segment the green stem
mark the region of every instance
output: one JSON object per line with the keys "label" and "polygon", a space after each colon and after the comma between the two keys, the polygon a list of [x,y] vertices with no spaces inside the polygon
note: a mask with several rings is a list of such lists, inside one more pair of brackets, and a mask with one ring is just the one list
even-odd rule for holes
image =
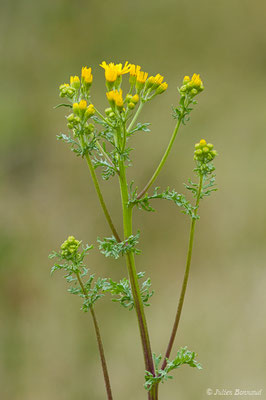
{"label": "green stem", "polygon": [[97,139],[95,143],[99,150],[109,163],[112,167],[112,169],[113,167],[118,174],[119,174],[119,170],[118,172],[117,170],[113,163],[111,159],[105,151],[101,145],[98,141]]}
{"label": "green stem", "polygon": [[[154,368],[151,348],[147,324],[144,311],[144,308],[140,292],[137,275],[135,264],[135,259],[133,253],[129,252],[126,257],[128,271],[134,300],[135,308],[137,316],[143,350],[145,364],[146,370],[154,374]],[[127,182],[125,172],[125,166],[123,161],[120,161],[120,178],[119,176],[120,181],[121,197],[122,201],[123,213],[124,235],[124,239],[128,238],[132,233],[132,207],[128,205],[128,193]]]}
{"label": "green stem", "polygon": [[[170,355],[176,335],[179,324],[180,319],[184,301],[186,290],[189,276],[192,254],[193,247],[195,228],[196,218],[193,218],[191,222],[190,236],[189,241],[189,245],[188,249],[186,267],[182,285],[181,293],[180,296],[176,315],[171,335],[165,355],[164,361],[162,365],[162,369],[165,369],[167,363],[167,359],[169,359]],[[197,217],[197,212],[201,195],[202,187],[203,177],[204,176],[200,175],[199,189],[198,191],[195,208],[196,210],[195,212]]]}
{"label": "green stem", "polygon": [[131,128],[133,128],[134,125],[143,107],[144,103],[145,102],[141,101],[137,110],[131,122],[127,128],[127,130],[126,128],[127,132],[130,132]]}
{"label": "green stem", "polygon": [[[104,378],[108,400],[112,400],[113,399],[112,394],[110,381],[108,371],[107,365],[104,352],[102,340],[101,338],[99,326],[96,317],[93,307],[91,305],[90,310],[94,325],[97,340],[101,361]],[[79,272],[76,272],[76,275],[83,293],[86,298],[88,298],[88,295],[81,278]]]}
{"label": "green stem", "polygon": [[98,180],[93,166],[90,158],[89,154],[86,154],[85,156],[91,175],[97,194],[104,213],[108,223],[114,236],[119,243],[121,240],[115,228],[110,215],[108,211],[104,200],[100,189]]}
{"label": "green stem", "polygon": [[156,170],[149,181],[148,182],[141,192],[138,194],[137,199],[141,199],[145,194],[150,187],[156,179],[160,172],[162,168],[165,163],[168,156],[173,145],[175,139],[177,135],[181,122],[182,118],[179,118],[174,130],[167,148]]}
{"label": "green stem", "polygon": [[113,125],[102,115],[104,114],[101,114],[94,106],[95,112],[106,124],[108,124],[112,129],[113,127]]}

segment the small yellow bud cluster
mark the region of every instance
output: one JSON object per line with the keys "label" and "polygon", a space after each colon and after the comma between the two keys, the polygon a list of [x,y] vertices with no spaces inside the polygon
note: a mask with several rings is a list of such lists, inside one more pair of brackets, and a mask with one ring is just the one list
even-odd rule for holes
{"label": "small yellow bud cluster", "polygon": [[165,82],[163,82],[164,77],[162,75],[158,74],[155,76],[150,76],[146,82],[145,89],[145,90],[154,91],[155,91],[155,94],[160,94],[164,92],[168,87],[168,84]]}
{"label": "small yellow bud cluster", "polygon": [[110,103],[111,107],[113,108],[116,106],[119,111],[122,111],[123,109],[124,104],[122,96],[122,91],[121,89],[119,90],[113,90],[106,93],[107,98]]}
{"label": "small yellow bud cluster", "polygon": [[[60,97],[67,97],[71,100],[74,96],[79,90],[80,88],[81,93],[88,96],[89,94],[89,90],[92,83],[93,77],[92,73],[91,72],[91,68],[83,67],[82,66],[81,75],[81,81],[79,77],[80,76],[70,76],[70,82],[68,85],[67,83],[60,85],[59,90],[60,88]],[[76,98],[79,96],[75,96]]]}
{"label": "small yellow bud cluster", "polygon": [[192,96],[194,96],[204,90],[203,82],[202,81],[199,74],[193,74],[191,80],[189,76],[185,76],[183,80],[183,86],[181,86],[180,91],[180,93],[184,95],[188,93],[189,94]]}
{"label": "small yellow bud cluster", "polygon": [[213,149],[213,144],[209,143],[207,144],[206,140],[202,139],[199,143],[195,144],[194,159],[203,163],[206,164],[210,162],[214,159],[217,154],[218,153],[214,150]]}
{"label": "small yellow bud cluster", "polygon": [[61,246],[61,254],[63,258],[67,258],[68,259],[78,255],[78,249],[81,243],[81,241],[76,240],[74,236],[69,236],[67,240],[65,240]]}
{"label": "small yellow bud cluster", "polygon": [[74,95],[75,93],[75,89],[68,84],[69,83],[64,83],[59,86],[60,93],[60,97],[67,97],[71,99]]}
{"label": "small yellow bud cluster", "polygon": [[79,115],[77,116],[85,117],[86,120],[96,113],[93,105],[91,104],[90,103],[87,107],[87,101],[85,100],[80,100],[80,102],[78,103],[74,103],[73,106],[73,110],[74,114]]}

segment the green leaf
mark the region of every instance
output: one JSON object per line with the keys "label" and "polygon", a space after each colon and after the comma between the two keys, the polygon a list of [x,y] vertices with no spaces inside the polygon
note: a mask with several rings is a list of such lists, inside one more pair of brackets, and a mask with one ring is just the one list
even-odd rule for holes
{"label": "green leaf", "polygon": [[150,129],[148,127],[152,124],[148,123],[137,123],[136,127],[129,132],[128,131],[128,136],[130,136],[137,132],[143,131],[144,132],[150,132]]}
{"label": "green leaf", "polygon": [[105,257],[112,257],[116,259],[118,259],[122,254],[122,256],[127,253],[132,252],[136,254],[140,254],[140,250],[136,249],[135,245],[139,242],[138,241],[140,235],[139,231],[135,236],[133,235],[130,236],[126,239],[124,241],[118,242],[114,236],[113,236],[109,238],[103,238],[103,241],[99,238],[97,239],[101,253],[105,255]]}
{"label": "green leaf", "polygon": [[[117,296],[111,300],[120,303],[121,305],[131,311],[134,307],[134,300],[129,280],[124,278],[118,282],[116,282],[110,279],[106,281],[105,285],[103,289],[104,292],[109,292],[113,296]],[[154,294],[154,290],[150,292],[151,282],[150,278],[149,278],[143,282],[140,287],[140,292],[141,296],[144,306],[149,306],[149,302],[150,297]],[[142,279],[146,273],[140,271],[137,275],[138,279]]]}
{"label": "green leaf", "polygon": [[65,107],[72,108],[72,105],[71,104],[61,103],[57,105],[52,108],[56,109],[60,107]]}
{"label": "green leaf", "polygon": [[178,368],[182,365],[188,365],[193,368],[202,369],[202,365],[195,360],[196,353],[188,350],[186,346],[178,350],[177,355],[173,361],[166,360],[167,362],[165,369],[159,369],[159,365],[162,358],[160,354],[157,358],[155,354],[153,354],[154,363],[155,367],[155,376],[148,371],[146,371],[144,388],[150,392],[154,384],[163,383],[169,379],[173,379],[173,376],[169,375],[171,371]]}
{"label": "green leaf", "polygon": [[185,197],[183,194],[178,194],[174,189],[170,191],[169,187],[163,191],[164,192],[159,193],[159,187],[156,187],[153,194],[150,197],[147,193],[142,199],[138,199],[136,190],[131,193],[129,204],[136,205],[140,209],[150,212],[154,212],[155,210],[150,204],[150,200],[157,199],[163,199],[167,200],[172,201],[178,206],[184,209],[182,212],[191,216],[192,218],[195,214],[195,208],[191,204]]}

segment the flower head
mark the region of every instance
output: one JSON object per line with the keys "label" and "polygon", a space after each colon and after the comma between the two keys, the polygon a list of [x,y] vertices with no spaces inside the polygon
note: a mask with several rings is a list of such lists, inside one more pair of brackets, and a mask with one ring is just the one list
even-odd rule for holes
{"label": "flower head", "polygon": [[104,67],[105,73],[105,77],[107,82],[114,83],[116,80],[118,75],[117,70],[117,69],[114,63],[111,63],[107,64],[104,60],[100,65],[103,69]]}
{"label": "flower head", "polygon": [[130,72],[130,69],[131,65],[127,62],[129,61],[127,61],[124,66],[123,68],[121,63],[115,65],[115,66],[117,70],[117,75],[120,76],[129,72]]}
{"label": "flower head", "polygon": [[93,76],[91,72],[92,69],[91,68],[83,67],[82,68],[81,76],[83,81],[87,84],[91,84],[93,79]]}
{"label": "flower head", "polygon": [[107,98],[111,104],[112,105],[116,104],[115,105],[121,110],[122,109],[124,104],[122,96],[122,91],[121,89],[119,90],[113,90],[106,93]]}
{"label": "flower head", "polygon": [[190,82],[190,85],[194,88],[199,89],[202,84],[202,80],[201,82],[200,76],[201,75],[197,74],[194,73]]}
{"label": "flower head", "polygon": [[164,92],[168,88],[168,84],[165,82],[164,82],[160,84],[157,88],[155,93],[158,94],[160,94]]}
{"label": "flower head", "polygon": [[148,74],[149,73],[145,72],[139,70],[137,73],[136,78],[137,76],[137,82],[140,83],[145,83],[147,79],[148,75]]}
{"label": "flower head", "polygon": [[130,71],[129,69],[130,76],[137,76],[138,73],[141,69],[142,68],[138,65],[131,64],[130,67]]}
{"label": "flower head", "polygon": [[112,62],[108,64],[104,61],[100,65],[105,71],[105,75],[106,81],[110,83],[114,83],[118,77],[129,72],[130,70],[130,63],[129,65],[127,61],[124,66],[124,68],[121,63],[117,64],[115,64]]}
{"label": "flower head", "polygon": [[70,83],[73,88],[78,89],[79,89],[80,85],[80,80],[78,76],[71,76],[70,79]]}

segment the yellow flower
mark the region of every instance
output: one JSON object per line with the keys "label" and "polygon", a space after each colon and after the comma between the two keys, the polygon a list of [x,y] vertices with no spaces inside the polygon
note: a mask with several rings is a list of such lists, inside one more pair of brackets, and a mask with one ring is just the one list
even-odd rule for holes
{"label": "yellow flower", "polygon": [[71,76],[70,78],[70,82],[71,86],[77,89],[80,87],[80,80],[78,76]]}
{"label": "yellow flower", "polygon": [[73,112],[76,114],[80,113],[79,112],[79,104],[78,103],[74,103],[73,106]]}
{"label": "yellow flower", "polygon": [[127,61],[122,69],[122,64],[120,63],[115,65],[115,66],[117,70],[117,75],[120,76],[129,72],[130,72],[130,69],[131,65],[127,63],[129,62]]}
{"label": "yellow flower", "polygon": [[156,84],[160,85],[163,81],[164,77],[159,74],[158,73],[155,77],[155,84]]}
{"label": "yellow flower", "polygon": [[148,75],[148,74],[149,73],[145,72],[139,70],[137,73],[137,82],[141,83],[145,83],[147,79]]}
{"label": "yellow flower", "polygon": [[139,71],[137,72],[136,81],[136,89],[137,93],[141,93],[140,92],[143,88],[148,76],[148,74],[147,72]]}
{"label": "yellow flower", "polygon": [[87,107],[87,101],[85,100],[80,100],[79,105],[80,112],[81,111],[85,111]]}
{"label": "yellow flower", "polygon": [[168,88],[168,84],[165,82],[162,83],[158,86],[156,90],[156,94],[160,94],[164,92]]}
{"label": "yellow flower", "polygon": [[107,64],[104,60],[100,66],[105,69],[105,75],[106,81],[111,83],[115,82],[118,76],[117,68],[114,63],[111,63]]}
{"label": "yellow flower", "polygon": [[95,109],[93,105],[94,104],[90,104],[87,108],[85,113],[85,117],[89,118],[93,115],[95,114]]}
{"label": "yellow flower", "polygon": [[201,139],[199,143],[200,143],[201,146],[205,146],[207,143],[205,139]]}
{"label": "yellow flower", "polygon": [[129,69],[130,76],[137,76],[138,72],[140,71],[141,67],[138,65],[131,64],[130,67],[130,71]]}
{"label": "yellow flower", "polygon": [[123,101],[122,95],[122,91],[121,88],[118,92],[118,90],[113,90],[106,93],[107,98],[111,104],[116,104],[116,106],[120,109],[122,109],[124,104]]}
{"label": "yellow flower", "polygon": [[138,103],[139,99],[139,95],[137,94],[136,94],[132,97],[131,101],[135,104]]}
{"label": "yellow flower", "polygon": [[83,80],[86,84],[91,84],[93,79],[93,76],[91,72],[91,68],[83,67],[82,66],[82,71],[81,75]]}
{"label": "yellow flower", "polygon": [[202,82],[200,78],[200,76],[201,75],[197,74],[194,73],[190,82],[190,84],[191,86],[196,88],[200,88],[202,84]]}

